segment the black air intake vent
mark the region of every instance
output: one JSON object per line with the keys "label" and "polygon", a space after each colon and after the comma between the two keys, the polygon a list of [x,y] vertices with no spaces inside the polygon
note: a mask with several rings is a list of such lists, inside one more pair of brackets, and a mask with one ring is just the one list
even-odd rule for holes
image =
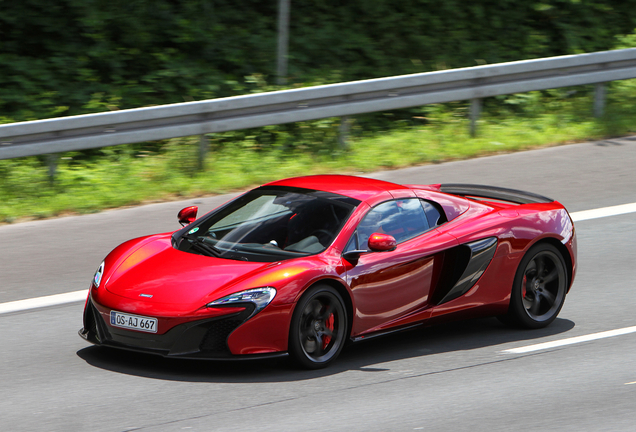
{"label": "black air intake vent", "polygon": [[491,261],[496,250],[497,242],[497,237],[489,237],[484,239],[461,245],[446,252],[442,269],[442,275],[433,296],[433,303],[439,305],[459,297],[469,291],[479,279]]}

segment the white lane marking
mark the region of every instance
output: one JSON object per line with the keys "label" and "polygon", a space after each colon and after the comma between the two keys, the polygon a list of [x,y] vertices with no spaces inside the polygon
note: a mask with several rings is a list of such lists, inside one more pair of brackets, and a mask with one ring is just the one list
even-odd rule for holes
{"label": "white lane marking", "polygon": [[620,205],[589,210],[576,212],[571,213],[570,215],[575,222],[580,221],[599,218],[624,214],[636,212],[636,203],[631,203]]}
{"label": "white lane marking", "polygon": [[501,351],[505,353],[520,354],[542,350],[575,344],[606,338],[623,335],[636,332],[636,326],[623,328],[575,337],[554,341],[537,344]]}
{"label": "white lane marking", "polygon": [[[0,303],[0,314],[26,310],[62,304],[80,301],[84,301],[87,295],[87,289],[78,291],[41,297],[15,301],[4,303]],[[570,215],[575,222],[585,220],[599,218],[636,212],[636,203],[627,204],[614,206],[570,213]]]}
{"label": "white lane marking", "polygon": [[28,310],[32,309],[82,301],[86,300],[88,293],[88,289],[77,291],[28,299],[13,301],[4,303],[0,303],[0,314]]}

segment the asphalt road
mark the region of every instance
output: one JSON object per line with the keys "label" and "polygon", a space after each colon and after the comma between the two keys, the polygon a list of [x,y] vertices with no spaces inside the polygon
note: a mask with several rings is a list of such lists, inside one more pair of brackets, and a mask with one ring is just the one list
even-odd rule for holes
{"label": "asphalt road", "polygon": [[[319,371],[291,370],[286,359],[229,363],[180,361],[92,347],[77,336],[83,304],[77,303],[0,315],[0,431],[247,431],[411,431],[415,430],[464,431],[552,430],[575,431],[627,431],[636,429],[636,333],[520,355],[501,352],[506,349],[636,325],[634,304],[636,213],[576,222],[579,245],[579,272],[558,320],[545,330],[527,331],[508,329],[494,319],[474,320],[421,329],[360,343],[347,348],[333,367]],[[176,214],[180,208],[195,203],[205,212],[231,197],[226,196],[151,205],[84,216],[0,226],[0,303],[87,288],[94,270],[109,250],[130,237],[177,229]],[[377,173],[372,176],[402,183],[468,182],[524,189],[556,198],[573,211],[636,202],[636,137]]]}

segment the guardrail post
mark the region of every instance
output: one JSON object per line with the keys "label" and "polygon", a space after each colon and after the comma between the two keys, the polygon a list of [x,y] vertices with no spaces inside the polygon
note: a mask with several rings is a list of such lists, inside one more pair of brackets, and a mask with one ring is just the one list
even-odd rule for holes
{"label": "guardrail post", "polygon": [[199,171],[203,171],[205,168],[205,158],[207,154],[208,150],[209,144],[208,140],[205,134],[201,134],[200,137],[198,151],[198,163],[197,167]]}
{"label": "guardrail post", "polygon": [[48,167],[48,175],[50,184],[54,184],[55,178],[57,168],[57,164],[59,156],[58,154],[47,154],[46,159]]}
{"label": "guardrail post", "polygon": [[481,98],[471,99],[470,110],[470,136],[474,138],[477,132],[476,129],[476,122],[480,115],[482,102]]}
{"label": "guardrail post", "polygon": [[594,116],[598,118],[603,116],[605,104],[606,94],[606,83],[595,83],[594,102]]}
{"label": "guardrail post", "polygon": [[288,42],[290,5],[290,0],[279,0],[278,27],[277,72],[277,81],[278,85],[284,85],[286,82],[288,58]]}
{"label": "guardrail post", "polygon": [[339,128],[339,135],[338,140],[340,148],[348,148],[348,141],[350,130],[350,120],[348,116],[343,116],[340,123]]}

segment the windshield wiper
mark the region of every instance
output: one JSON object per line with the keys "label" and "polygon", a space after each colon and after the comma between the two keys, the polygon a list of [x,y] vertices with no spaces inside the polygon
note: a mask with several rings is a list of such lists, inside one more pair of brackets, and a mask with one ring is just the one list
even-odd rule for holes
{"label": "windshield wiper", "polygon": [[219,257],[221,256],[221,251],[215,247],[211,245],[205,243],[204,239],[201,237],[186,235],[182,237],[189,240],[192,248],[196,249],[201,252],[203,252],[210,256]]}

